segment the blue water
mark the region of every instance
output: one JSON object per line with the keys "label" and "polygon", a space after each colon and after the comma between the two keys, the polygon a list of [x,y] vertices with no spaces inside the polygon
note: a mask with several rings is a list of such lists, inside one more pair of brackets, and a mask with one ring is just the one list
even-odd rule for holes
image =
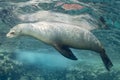
{"label": "blue water", "polygon": [[[60,0],[65,4],[71,3],[76,3],[81,5],[85,7],[84,9],[80,10],[66,10],[64,9],[60,6],[55,7],[55,6],[59,0],[47,0],[49,1],[36,0],[36,4],[34,0],[23,0],[19,1],[15,0],[14,1],[10,0],[0,0],[0,80],[120,80],[120,5],[120,1],[118,0],[105,0],[107,1],[101,0]],[[23,23],[32,23],[43,20],[50,19],[56,20],[63,19],[65,19],[60,21],[70,21],[70,19],[74,19],[73,23],[77,24],[78,26],[79,22],[77,18],[73,18],[73,16],[79,16],[82,14],[87,14],[91,15],[94,20],[93,21],[88,19],[87,20],[88,22],[93,24],[94,27],[96,25],[99,26],[95,29],[91,31],[100,41],[104,46],[107,54],[110,58],[114,65],[111,69],[111,71],[107,71],[104,66],[100,57],[98,54],[92,51],[81,50],[71,49],[78,59],[77,61],[73,61],[68,59],[64,57],[52,47],[45,44],[31,37],[23,36],[11,39],[6,38],[6,35],[12,27],[18,24]],[[64,16],[59,14],[56,16],[61,16],[56,18],[49,18],[52,16],[49,16],[38,19],[39,15],[36,17],[30,18],[29,16],[39,11],[44,11],[42,10],[52,12],[53,17],[55,12],[60,13],[68,17],[66,18],[60,18]],[[20,15],[25,15],[25,17],[27,13],[27,17],[23,19]],[[102,19],[99,18],[102,17]]]}

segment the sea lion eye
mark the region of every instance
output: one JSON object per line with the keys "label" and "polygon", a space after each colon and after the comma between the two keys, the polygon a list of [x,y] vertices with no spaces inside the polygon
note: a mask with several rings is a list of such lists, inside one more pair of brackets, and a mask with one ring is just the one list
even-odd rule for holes
{"label": "sea lion eye", "polygon": [[15,34],[15,32],[11,32],[10,34]]}

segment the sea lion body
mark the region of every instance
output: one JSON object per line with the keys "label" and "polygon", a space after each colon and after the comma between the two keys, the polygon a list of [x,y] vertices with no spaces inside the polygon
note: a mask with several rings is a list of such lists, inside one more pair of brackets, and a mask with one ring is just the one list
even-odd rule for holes
{"label": "sea lion body", "polygon": [[55,46],[54,45],[54,44],[59,43],[61,45],[65,45],[73,48],[82,49],[93,50],[97,51],[97,50],[102,48],[102,47],[99,41],[92,33],[87,30],[84,29],[77,26],[75,26],[67,24],[62,23],[46,22],[40,22],[36,23],[33,24],[33,23],[24,24],[20,24],[13,28],[13,29],[16,28],[20,28],[22,31],[18,34],[23,35],[28,35],[34,37],[47,44]]}
{"label": "sea lion body", "polygon": [[[71,47],[72,48],[88,50],[90,50],[100,53],[100,56],[101,54],[103,59],[103,55],[104,55],[106,59],[106,56],[105,51],[99,40],[90,32],[89,31],[84,29],[77,26],[67,24],[63,23],[55,22],[39,22],[35,23],[31,23],[19,24],[11,29],[9,33],[8,32],[7,37],[14,37],[20,35],[26,35],[34,37],[43,42],[54,47],[57,50],[64,56],[68,58],[73,60],[77,60],[77,59],[69,48]],[[112,64],[108,57],[107,58],[108,62],[106,62],[103,64],[107,65],[107,69],[109,70],[109,69],[112,65]],[[104,60],[102,61],[104,62]]]}

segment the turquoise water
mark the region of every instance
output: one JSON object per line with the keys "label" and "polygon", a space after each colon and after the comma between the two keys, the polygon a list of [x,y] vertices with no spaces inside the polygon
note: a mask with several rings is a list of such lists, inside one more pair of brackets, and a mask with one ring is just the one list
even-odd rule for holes
{"label": "turquoise water", "polygon": [[[38,0],[29,0],[23,0],[19,1],[15,0],[1,0],[0,3],[0,80],[120,80],[120,26],[120,1],[118,0],[105,0],[107,1],[101,0],[62,0],[61,2],[65,4],[71,4],[73,3],[82,5],[85,8],[78,10],[66,10],[61,6],[63,5],[57,6],[56,5],[58,4],[58,0],[50,0],[46,1]],[[107,71],[104,66],[100,57],[98,54],[92,51],[81,50],[71,49],[78,59],[77,61],[73,61],[68,59],[64,57],[60,54],[53,48],[31,37],[23,36],[22,36],[15,38],[11,38],[13,39],[6,38],[6,34],[8,33],[11,28],[18,24],[23,23],[32,23],[40,21],[59,21],[69,23],[75,25],[80,25],[82,20],[81,16],[79,15],[83,15],[85,22],[88,22],[90,28],[95,28],[91,32],[97,37],[104,46],[107,54],[110,58],[114,65],[111,69],[111,71]],[[87,17],[83,14],[90,14]],[[44,11],[48,11],[49,12],[44,12]]]}

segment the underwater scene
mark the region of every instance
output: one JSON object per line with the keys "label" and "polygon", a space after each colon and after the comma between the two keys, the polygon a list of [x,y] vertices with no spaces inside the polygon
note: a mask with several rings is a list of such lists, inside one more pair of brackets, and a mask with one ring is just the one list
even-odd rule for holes
{"label": "underwater scene", "polygon": [[120,80],[120,0],[0,0],[0,80]]}

